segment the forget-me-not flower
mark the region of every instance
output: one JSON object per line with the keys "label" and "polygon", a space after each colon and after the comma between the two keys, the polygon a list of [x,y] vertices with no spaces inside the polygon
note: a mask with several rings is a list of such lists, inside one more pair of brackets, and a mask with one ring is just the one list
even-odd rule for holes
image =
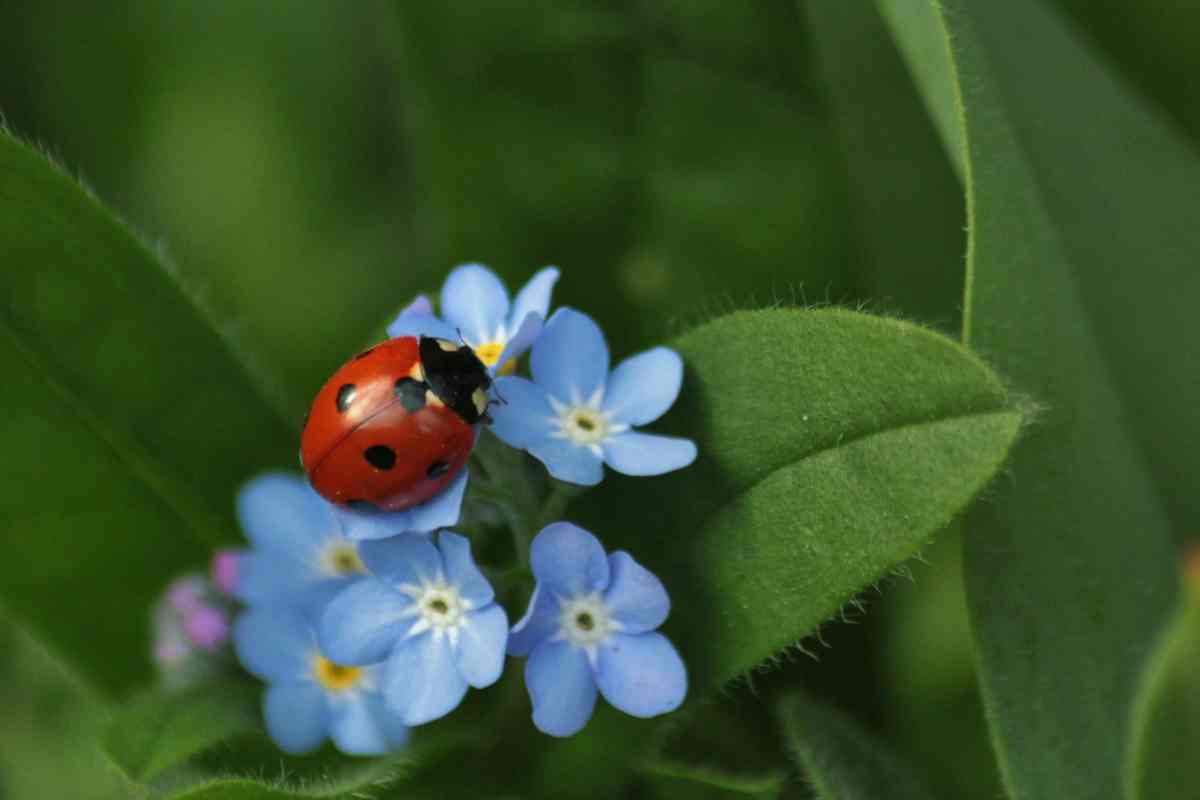
{"label": "forget-me-not flower", "polygon": [[465,264],[453,269],[443,285],[440,296],[441,319],[437,317],[428,298],[420,296],[391,323],[387,330],[389,336],[430,336],[457,342],[460,336],[491,372],[496,373],[528,349],[540,332],[549,308],[552,290],[559,276],[557,268],[549,267],[539,270],[511,301],[508,291],[496,274],[480,264]]}
{"label": "forget-me-not flower", "polygon": [[386,538],[407,533],[425,533],[458,524],[468,481],[468,470],[465,466],[456,477],[439,493],[423,503],[401,511],[390,512],[372,508],[348,508],[332,506],[334,514],[344,536],[353,541],[361,541]]}
{"label": "forget-me-not flower", "polygon": [[409,730],[398,716],[387,709],[378,688],[378,666],[347,666],[330,660],[320,651],[310,613],[294,607],[275,606],[267,608],[255,608],[241,614],[234,624],[235,653],[248,671],[268,683],[262,706],[268,733],[282,749],[295,755],[313,751],[329,736],[340,750],[351,755],[378,755],[405,743]]}
{"label": "forget-me-not flower", "polygon": [[581,730],[592,715],[598,691],[614,707],[636,717],[652,717],[675,710],[687,694],[687,675],[683,662],[668,639],[656,631],[669,614],[670,600],[660,580],[621,550],[608,555],[594,535],[570,523],[560,522],[548,526],[535,537],[531,547],[531,566],[537,581],[527,612],[511,631],[507,649],[512,656],[528,656],[524,677],[532,701],[534,726],[553,736],[569,736]]}
{"label": "forget-me-not flower", "polygon": [[252,606],[279,605],[320,606],[365,571],[356,543],[345,535],[336,508],[318,495],[303,479],[287,473],[271,472],[253,479],[240,490],[236,502],[237,516],[253,547],[240,555],[237,562],[238,574],[233,596]]}
{"label": "forget-me-not flower", "polygon": [[533,346],[530,364],[534,382],[514,376],[497,379],[496,393],[507,402],[494,404],[490,411],[494,419],[493,432],[509,445],[526,450],[544,463],[553,477],[575,484],[594,485],[603,480],[603,463],[624,474],[639,476],[656,475],[679,469],[693,462],[698,452],[690,439],[643,434],[633,428],[656,420],[672,406],[682,386],[683,364],[677,352],[661,346],[626,359],[609,374],[609,353],[602,331],[591,318],[573,309],[563,308],[554,314]]}
{"label": "forget-me-not flower", "polygon": [[469,686],[483,688],[497,681],[502,671],[508,630],[507,615],[494,600],[494,590],[473,561],[468,540],[452,532],[440,533],[436,545],[427,537],[405,536],[361,543],[359,552],[371,574],[338,593],[326,609],[320,627],[321,649],[341,663],[353,665],[385,661],[381,687],[388,706],[408,725],[418,725],[446,715],[461,702]]}

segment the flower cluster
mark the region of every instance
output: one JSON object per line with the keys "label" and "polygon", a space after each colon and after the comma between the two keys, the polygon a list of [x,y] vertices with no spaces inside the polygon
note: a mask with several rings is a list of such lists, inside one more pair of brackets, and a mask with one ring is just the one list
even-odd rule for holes
{"label": "flower cluster", "polygon": [[[234,650],[243,667],[268,684],[263,703],[268,732],[286,752],[307,753],[328,738],[348,754],[378,754],[405,742],[410,728],[441,718],[459,705],[470,689],[483,689],[499,681],[508,655],[525,659],[524,675],[536,728],[555,736],[570,736],[585,727],[599,695],[624,713],[647,718],[675,710],[686,696],[687,670],[671,643],[657,630],[667,618],[671,601],[658,578],[623,551],[608,553],[594,535],[568,522],[553,522],[526,543],[534,584],[525,615],[513,626],[486,571],[475,561],[470,538],[457,530],[468,479],[466,469],[442,491],[422,504],[393,512],[330,504],[299,477],[277,472],[256,477],[241,490],[235,505],[250,549],[220,556],[213,575],[245,606],[231,627]],[[558,269],[541,269],[513,299],[495,274],[477,264],[453,269],[440,293],[440,317],[428,297],[419,297],[388,326],[391,337],[424,336],[466,344],[494,377],[490,432],[543,463],[552,478],[588,486],[602,482],[605,466],[631,476],[657,475],[689,465],[698,454],[692,441],[638,432],[670,409],[680,391],[684,365],[676,352],[659,347],[632,357],[612,368],[605,338],[593,319],[568,307],[548,314]],[[529,378],[516,375],[519,358],[529,350]],[[534,531],[512,531],[522,539]]]}
{"label": "flower cluster", "polygon": [[228,665],[228,647],[233,604],[230,592],[234,554],[230,551],[220,551],[214,558],[210,577],[197,573],[186,574],[172,581],[152,611],[152,657],[162,683],[169,688],[182,688],[205,680],[224,671]]}

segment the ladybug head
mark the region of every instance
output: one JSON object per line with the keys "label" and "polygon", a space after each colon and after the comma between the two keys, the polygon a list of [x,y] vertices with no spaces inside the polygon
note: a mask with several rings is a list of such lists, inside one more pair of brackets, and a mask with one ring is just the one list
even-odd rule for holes
{"label": "ladybug head", "polygon": [[426,382],[437,398],[470,425],[480,421],[490,422],[487,411],[490,400],[487,393],[492,386],[492,379],[486,368],[471,348],[448,340],[421,336],[419,343],[419,351]]}

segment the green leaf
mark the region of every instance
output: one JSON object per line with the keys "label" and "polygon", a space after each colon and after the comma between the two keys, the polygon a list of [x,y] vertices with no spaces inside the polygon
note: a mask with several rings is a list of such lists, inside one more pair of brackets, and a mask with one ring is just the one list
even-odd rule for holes
{"label": "green leaf", "polygon": [[104,735],[102,744],[109,757],[129,779],[141,783],[151,782],[166,770],[234,735],[258,728],[258,690],[244,682],[229,682],[224,684],[206,685],[180,692],[150,691],[126,705],[113,720]]}
{"label": "green leaf", "polygon": [[208,545],[233,539],[232,496],[239,483],[261,468],[290,460],[292,435],[260,397],[250,376],[146,247],[70,178],[32,149],[0,131],[0,363],[6,379],[6,411],[0,424],[5,447],[0,513],[9,534],[0,574],[0,595],[8,607],[27,620],[90,678],[111,689],[128,687],[149,674],[147,609],[172,573],[203,560]]}
{"label": "green leaf", "polygon": [[626,479],[609,473],[601,500],[580,506],[586,521],[609,546],[624,545],[662,576],[672,596],[674,611],[667,628],[684,653],[695,695],[749,670],[807,636],[864,588],[912,555],[967,504],[1000,467],[1023,419],[997,377],[978,359],[952,341],[911,324],[835,309],[812,311],[780,309],[737,313],[703,325],[673,342],[688,366],[684,390],[662,429],[696,437],[701,454],[695,466],[661,478]]}
{"label": "green leaf", "polygon": [[1014,455],[1014,481],[971,518],[965,569],[984,692],[1005,782],[1014,797],[1118,797],[1136,679],[1173,595],[1171,529],[1192,530],[1200,519],[1188,482],[1200,466],[1200,370],[1200,340],[1194,334],[1194,304],[1200,293],[1200,231],[1191,217],[1200,200],[1200,161],[1181,139],[1123,86],[1062,22],[1031,0],[955,0],[938,6],[881,0],[881,6],[946,135],[947,146],[964,159],[970,231],[964,334],[1017,384],[1046,404],[1046,412]]}
{"label": "green leaf", "polygon": [[883,797],[892,800],[915,800],[934,797],[923,778],[908,764],[885,748],[845,714],[801,694],[786,697],[779,705],[785,737],[804,776],[812,785],[819,800],[876,800]]}
{"label": "green leaf", "polygon": [[1184,800],[1196,796],[1195,754],[1200,748],[1200,662],[1200,573],[1193,565],[1188,576],[1190,590],[1183,593],[1180,606],[1163,632],[1143,674],[1133,712],[1131,739],[1125,775],[1127,800]]}

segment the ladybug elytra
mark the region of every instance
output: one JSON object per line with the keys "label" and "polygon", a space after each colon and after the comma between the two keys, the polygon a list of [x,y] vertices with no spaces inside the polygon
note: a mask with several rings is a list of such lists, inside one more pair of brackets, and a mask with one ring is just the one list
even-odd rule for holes
{"label": "ladybug elytra", "polygon": [[424,502],[443,490],[465,466],[475,442],[475,423],[490,421],[487,412],[492,381],[485,367],[470,348],[442,339],[409,336],[388,340],[355,356],[335,373],[316,395],[301,437],[301,459],[311,484],[320,495],[339,506],[368,503],[386,511],[400,511]]}

